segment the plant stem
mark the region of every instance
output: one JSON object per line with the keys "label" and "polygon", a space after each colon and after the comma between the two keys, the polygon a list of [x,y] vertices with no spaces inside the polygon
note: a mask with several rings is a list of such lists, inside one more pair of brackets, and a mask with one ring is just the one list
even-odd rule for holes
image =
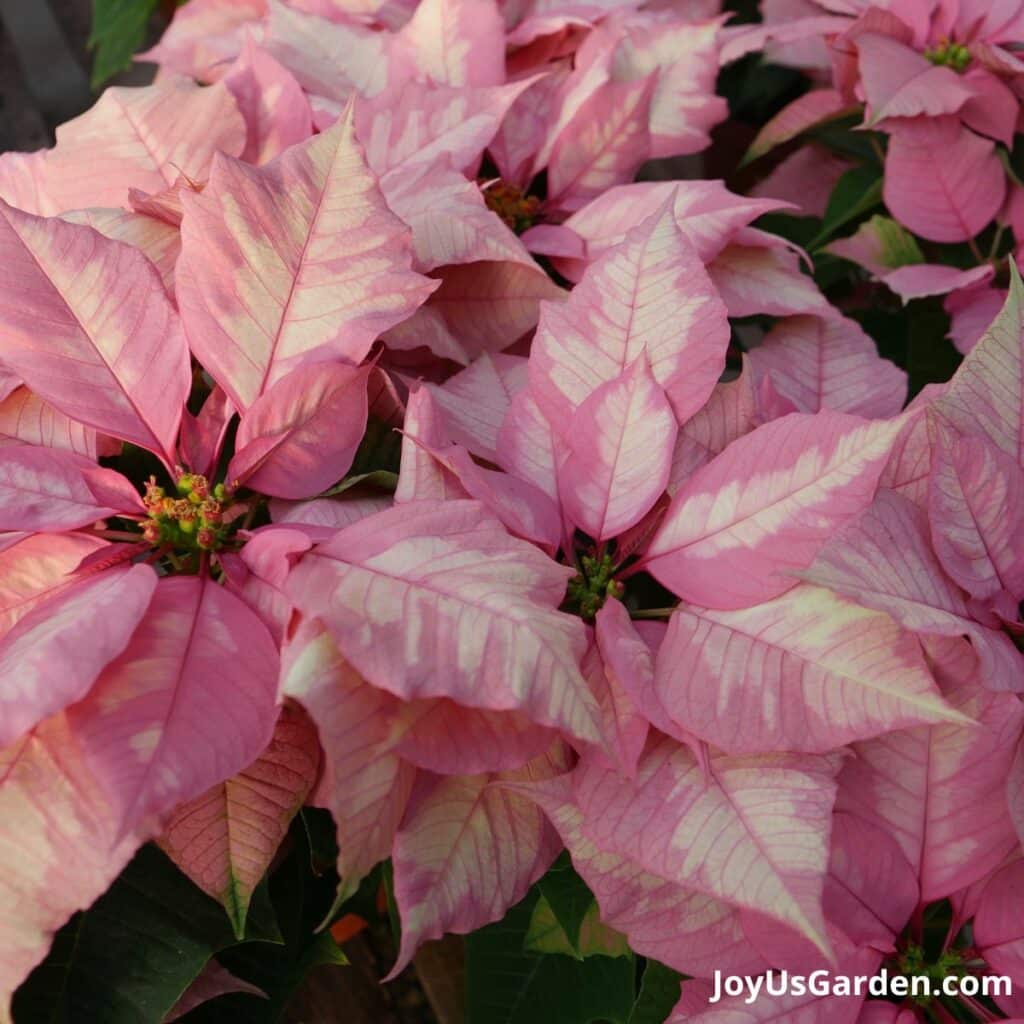
{"label": "plant stem", "polygon": [[109,540],[114,541],[133,543],[139,543],[144,539],[141,533],[132,533],[127,531],[95,530],[93,535]]}
{"label": "plant stem", "polygon": [[649,609],[642,609],[631,612],[631,618],[636,619],[668,619],[676,608],[672,607],[671,608]]}
{"label": "plant stem", "polygon": [[996,259],[1005,229],[1005,225],[999,224],[995,233],[988,257],[989,261]]}

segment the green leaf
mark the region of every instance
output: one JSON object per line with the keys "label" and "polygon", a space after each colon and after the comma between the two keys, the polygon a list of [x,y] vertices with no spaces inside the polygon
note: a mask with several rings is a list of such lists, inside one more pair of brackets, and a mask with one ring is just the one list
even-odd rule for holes
{"label": "green leaf", "polygon": [[567,854],[563,853],[538,884],[541,895],[545,898],[572,949],[578,954],[578,943],[581,925],[585,915],[594,902],[594,897],[586,884],[575,871]]}
{"label": "green leaf", "polygon": [[862,114],[858,113],[845,118],[837,119],[811,133],[814,141],[825,146],[835,152],[862,162],[873,163],[881,167],[880,153],[884,157],[885,135],[877,132],[854,130],[862,121]]}
{"label": "green leaf", "polygon": [[577,942],[571,942],[547,899],[542,894],[536,902],[524,943],[525,948],[534,952],[566,955],[580,961],[588,956],[605,956],[609,957],[630,956],[630,950],[625,936],[601,922],[597,903],[593,898],[581,923]]}
{"label": "green leaf", "polygon": [[835,251],[833,247],[852,240],[861,241],[886,269],[894,270],[904,266],[923,263],[925,258],[915,237],[904,227],[892,218],[880,214],[876,214],[868,220],[862,223],[854,234],[840,239],[826,247],[822,252],[833,253],[841,258],[846,259],[842,254]]}
{"label": "green leaf", "polygon": [[217,959],[235,975],[259,986],[268,996],[244,1018],[246,1024],[277,1024],[309,971],[319,964],[345,964],[344,955],[328,932],[316,933],[316,928],[324,918],[333,898],[338,877],[331,871],[317,876],[311,870],[311,847],[307,825],[299,815],[291,825],[286,855],[270,877],[269,890],[284,939],[283,947],[270,947],[257,943],[248,943],[225,950]]}
{"label": "green leaf", "polygon": [[539,894],[536,886],[526,898],[510,910],[503,920],[471,934],[466,940],[467,1002],[467,1024],[614,1024],[628,1024],[634,1001],[634,961],[632,956],[615,958],[591,957],[580,961],[556,954],[539,954],[524,948],[524,942]]}
{"label": "green leaf", "polygon": [[925,258],[914,236],[902,225],[891,218],[875,214],[868,223],[875,232],[881,244],[882,261],[886,267],[893,269],[908,265],[923,263]]}
{"label": "green leaf", "polygon": [[397,473],[399,469],[402,438],[400,433],[391,425],[372,415],[368,419],[366,431],[354,458],[350,471],[350,476],[359,476],[379,470],[385,470]]}
{"label": "green leaf", "polygon": [[91,82],[94,89],[98,89],[104,82],[115,74],[131,66],[133,56],[144,44],[149,21],[157,7],[159,0],[92,0],[92,29],[87,45],[95,51]]}
{"label": "green leaf", "polygon": [[820,232],[809,244],[809,249],[818,249],[828,241],[838,229],[871,210],[882,201],[882,177],[880,169],[874,166],[861,166],[848,171],[840,178],[830,197]]}
{"label": "green leaf", "polygon": [[679,999],[683,976],[675,971],[656,961],[648,960],[644,971],[640,993],[630,1015],[628,1024],[663,1024]]}
{"label": "green leaf", "polygon": [[[14,1020],[52,1024],[79,1024],[88,1020],[109,1024],[155,1024],[161,1020],[214,954],[237,943],[222,906],[199,890],[152,844],[141,849],[108,891],[89,909],[76,915],[57,934],[50,954],[17,992],[14,1001]],[[264,889],[257,889],[250,914],[247,938],[270,942],[281,941]]]}

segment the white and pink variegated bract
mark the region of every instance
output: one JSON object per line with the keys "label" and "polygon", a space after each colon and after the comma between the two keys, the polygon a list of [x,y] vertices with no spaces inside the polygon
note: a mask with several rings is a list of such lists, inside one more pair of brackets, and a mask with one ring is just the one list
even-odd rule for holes
{"label": "white and pink variegated bract", "polygon": [[[710,4],[327,0],[191,0],[151,56],[164,66],[154,87],[111,91],[42,154],[0,157],[0,1007],[45,955],[53,932],[105,890],[141,844],[153,838],[244,934],[249,903],[302,803],[328,808],[338,831],[338,906],[387,858],[403,932],[393,975],[429,940],[498,922],[567,848],[602,916],[636,951],[690,975],[671,1020],[884,1020],[878,1004],[798,997],[711,1006],[707,981],[716,969],[758,977],[775,968],[873,973],[930,901],[950,899],[991,969],[1021,974],[1020,931],[1002,910],[1021,886],[1024,581],[1024,291],[1014,272],[1006,305],[948,385],[903,411],[908,381],[855,322],[832,309],[792,245],[751,225],[786,202],[736,196],[716,181],[632,183],[646,158],[698,151],[726,109],[714,92],[723,22]],[[993,141],[1007,142],[1005,81],[1018,20],[975,19],[971,70],[962,77],[922,55],[977,7],[969,2],[878,31],[857,2],[798,27],[729,30],[734,51],[758,33],[783,53],[806,32],[846,34],[833,88],[815,88],[760,133],[755,156],[864,101],[868,124],[890,132],[885,198],[892,214],[935,243],[969,240],[993,218],[1006,186]],[[992,268],[887,267],[870,229],[839,245],[905,299],[954,291],[976,321],[998,293]],[[369,418],[402,432],[400,474],[365,474]],[[734,371],[730,318],[779,317]],[[122,475],[127,444],[171,480],[165,487]],[[926,188],[907,190],[906,176],[934,167]]]}
{"label": "white and pink variegated bract", "polygon": [[[186,872],[226,905],[241,935],[248,899],[319,772],[314,733],[295,708],[280,709],[279,644],[289,609],[279,589],[288,562],[312,542],[287,527],[246,551],[241,517],[267,498],[310,500],[347,474],[365,429],[374,368],[358,365],[379,333],[413,312],[435,285],[414,271],[410,231],[387,207],[348,118],[312,140],[302,123],[282,121],[261,80],[285,74],[250,46],[232,84],[243,92],[244,122],[227,85],[198,92],[174,79],[124,96],[112,91],[86,118],[120,155],[97,181],[66,172],[69,131],[45,157],[37,208],[50,215],[74,205],[98,206],[86,216],[47,216],[0,201],[0,241],[6,273],[0,291],[4,408],[0,463],[2,736],[0,801],[6,809],[0,845],[5,867],[0,896],[0,1019],[8,1020],[10,995],[45,954],[54,931],[103,892],[141,843],[157,836]],[[112,229],[101,207],[130,200],[146,213],[123,213],[185,238],[173,300],[158,264],[170,247],[150,248],[153,232]],[[128,478],[97,459],[120,454],[124,445],[145,449],[170,486]],[[200,358],[216,383],[196,416],[185,407],[194,381],[189,359]],[[207,479],[220,460],[233,418],[240,415],[227,487]],[[302,322],[309,289],[329,290],[338,301]],[[181,184],[167,164],[176,159],[211,183]],[[207,293],[192,278],[197,245],[209,250],[199,274]],[[550,747],[553,737],[540,728],[541,742],[523,741],[532,755]],[[195,126],[208,119],[216,131],[201,147]],[[244,183],[264,200],[239,206]],[[268,161],[260,169],[235,159],[233,152]],[[233,340],[234,348],[210,342],[215,329]],[[237,254],[247,251],[256,269],[250,278]],[[88,199],[63,198],[73,184]],[[201,112],[212,102],[224,115]]]}
{"label": "white and pink variegated bract", "polygon": [[[883,200],[893,218],[921,238],[940,243],[972,242],[996,217],[1003,216],[1004,199],[1012,198],[1013,179],[1001,162],[999,146],[1012,148],[1019,121],[1023,65],[1015,54],[1024,38],[1024,7],[1016,0],[994,5],[983,2],[935,3],[919,0],[892,3],[867,0],[839,3],[817,0],[795,3],[764,2],[762,25],[729,27],[721,55],[726,61],[764,47],[772,60],[807,70],[816,87],[784,108],[759,134],[747,156],[753,159],[834,117],[862,109],[862,127],[885,133]],[[824,171],[829,154],[814,144],[786,158],[756,190],[781,185],[782,194],[804,204]],[[978,273],[986,266],[978,249],[974,248]],[[948,292],[957,285],[943,286],[935,277],[932,286]]]}
{"label": "white and pink variegated bract", "polygon": [[[323,793],[339,824],[343,876],[364,874],[372,860],[393,851],[400,910],[419,936],[472,929],[500,916],[492,878],[475,872],[481,850],[458,851],[448,843],[479,843],[474,807],[489,805],[499,821],[512,812],[504,801],[486,796],[490,784],[536,799],[558,830],[611,926],[682,970],[707,970],[715,951],[754,972],[779,962],[779,947],[822,959],[858,955],[856,914],[826,911],[829,838],[843,744],[912,729],[971,727],[970,717],[943,697],[914,636],[888,615],[797,580],[832,534],[868,509],[903,420],[866,420],[833,408],[847,402],[866,411],[898,412],[904,384],[896,370],[863,348],[854,358],[861,375],[837,398],[825,387],[805,401],[815,409],[760,425],[748,369],[737,383],[717,384],[725,364],[727,315],[694,247],[677,225],[671,195],[588,268],[566,303],[544,303],[530,357],[487,356],[442,384],[423,385],[409,397],[396,508],[360,520],[304,553],[285,584],[297,608],[326,631],[317,642],[334,651],[333,682],[297,676],[295,693],[326,730],[345,728],[336,703],[315,705],[344,686],[374,720],[374,772],[355,788],[336,781]],[[564,779],[528,783],[507,774],[508,762],[490,762],[491,780],[410,782],[392,719],[402,705],[452,699],[461,711],[519,712],[562,735],[583,754],[568,791]],[[618,595],[643,570],[685,599],[672,616],[667,634],[636,629]],[[557,609],[572,571],[551,559],[561,549],[578,557],[568,605],[597,623],[592,632]],[[558,508],[555,542],[529,529],[552,502]],[[692,912],[693,938],[672,952],[667,937]],[[441,832],[417,793],[445,796]],[[450,718],[453,744],[469,744],[469,718]],[[531,839],[512,862],[536,872]],[[738,849],[752,859],[749,872],[725,852]],[[497,462],[503,473],[473,463],[470,453]],[[686,856],[698,836],[708,855]],[[441,875],[432,858],[452,849]],[[791,843],[794,830],[806,829],[806,842]],[[649,804],[651,825],[635,818]],[[497,825],[489,842],[506,842]],[[496,848],[491,864],[511,856]]]}

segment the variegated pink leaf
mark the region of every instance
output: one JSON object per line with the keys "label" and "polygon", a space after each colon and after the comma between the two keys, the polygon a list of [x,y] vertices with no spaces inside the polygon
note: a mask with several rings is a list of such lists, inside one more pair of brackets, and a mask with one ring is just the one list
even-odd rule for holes
{"label": "variegated pink leaf", "polygon": [[984,436],[1024,468],[1024,329],[1024,286],[1015,266],[1011,261],[1011,280],[1009,293],[999,314],[961,364],[946,390],[933,406],[942,419],[947,420],[964,436]]}
{"label": "variegated pink leaf", "polygon": [[174,810],[159,843],[172,860],[204,891],[224,905],[237,936],[242,938],[251,894],[269,866],[293,819],[318,777],[320,753],[316,731],[311,721],[299,708],[285,704],[269,745],[249,767]]}
{"label": "variegated pink leaf", "polygon": [[825,217],[830,197],[844,174],[856,166],[853,162],[815,142],[809,142],[787,156],[750,190],[751,196],[772,198],[783,201],[802,216]]}
{"label": "variegated pink leaf", "polygon": [[0,449],[0,530],[20,530],[46,532],[61,532],[86,526],[117,513],[142,514],[143,507],[138,494],[127,480],[115,471],[99,467],[93,460],[69,451],[42,448],[31,445],[15,445]]}
{"label": "variegated pink leaf", "polygon": [[794,572],[807,566],[828,536],[869,505],[899,425],[884,422],[868,423],[845,414],[827,412],[811,416],[795,413],[767,424],[734,442],[708,465],[697,471],[676,495],[642,562],[649,573],[686,600],[721,609],[741,608],[783,593],[795,584]]}
{"label": "variegated pink leaf", "polygon": [[194,417],[187,409],[183,412],[179,443],[180,453],[187,467],[196,473],[209,476],[215,471],[224,439],[230,423],[236,412],[223,389],[216,386],[206,398],[198,414]]}
{"label": "variegated pink leaf", "polygon": [[104,668],[125,650],[137,626],[145,615],[158,580],[150,566],[138,565],[105,571],[69,586],[52,599],[35,605],[0,641],[0,748],[8,746],[52,714],[85,697]]}
{"label": "variegated pink leaf", "polygon": [[784,595],[749,609],[722,612],[684,606],[674,612],[657,660],[656,685],[661,702],[678,726],[733,754],[764,753],[785,750],[825,753],[850,742],[913,725],[965,720],[945,704],[931,677],[914,636],[901,630],[888,616],[873,612],[819,588],[801,585]]}
{"label": "variegated pink leaf", "polygon": [[480,261],[521,263],[530,267],[535,266],[524,245],[496,214],[488,208],[480,188],[460,173],[444,166],[431,165],[424,168],[387,176],[385,194],[389,207],[411,227],[415,269],[425,273],[445,265],[471,263]]}
{"label": "variegated pink leaf", "polygon": [[244,26],[267,14],[267,0],[192,0],[190,6],[178,8],[170,25],[156,46],[137,56],[139,60],[152,61],[186,76],[206,82],[215,81],[223,75],[242,48]]}
{"label": "variegated pink leaf", "polygon": [[667,738],[651,741],[640,763],[635,783],[585,757],[573,775],[575,799],[583,814],[582,831],[597,847],[627,858],[653,875],[700,891],[738,907],[766,915],[795,930],[831,958],[821,903],[828,858],[828,843],[836,764],[832,759],[793,755],[713,759],[709,778],[690,751]]}
{"label": "variegated pink leaf", "polygon": [[783,247],[765,247],[734,244],[725,248],[707,268],[711,281],[720,294],[731,317],[743,317],[761,313],[777,316],[788,316],[804,314],[831,315],[833,310],[810,276],[801,272],[798,255]]}
{"label": "variegated pink leaf", "polygon": [[644,352],[620,376],[599,386],[577,408],[568,427],[570,451],[559,471],[559,485],[564,509],[573,522],[599,542],[617,536],[641,520],[665,490],[678,426],[671,405],[652,373]]}
{"label": "variegated pink leaf", "polygon": [[445,777],[421,775],[396,838],[393,855],[395,898],[402,924],[401,945],[391,978],[403,969],[423,942],[450,932],[465,934],[503,917],[507,910],[524,896],[530,885],[546,871],[559,852],[560,844],[541,810],[529,798],[496,783],[544,779],[564,772],[568,766],[564,748],[559,745],[518,770],[493,776],[483,775]]}
{"label": "variegated pink leaf", "polygon": [[847,762],[841,775],[837,809],[847,810],[890,833],[919,875],[923,902],[939,900],[987,875],[1019,841],[1006,809],[1005,783],[1024,724],[1024,711],[1014,695],[989,693],[976,683],[977,662],[969,646],[960,638],[928,641],[934,674],[949,704],[978,724],[946,724],[904,730],[853,745],[856,756]]}
{"label": "variegated pink leaf", "polygon": [[386,187],[390,187],[393,178],[442,163],[449,168],[473,176],[485,148],[497,132],[503,117],[522,92],[530,87],[532,79],[506,85],[474,88],[436,85],[426,82],[399,82],[371,98],[361,97],[356,100],[355,113],[357,134],[365,146],[368,164]]}
{"label": "variegated pink leaf", "polygon": [[653,958],[684,973],[704,977],[717,970],[738,974],[758,974],[769,965],[744,934],[741,912],[726,902],[647,871],[628,858],[596,845],[586,833],[583,812],[574,804],[571,784],[560,778],[548,783],[528,787],[528,793],[543,807],[572,856],[573,865],[595,895],[603,923],[625,934],[634,952]]}
{"label": "variegated pink leaf", "polygon": [[169,295],[174,294],[174,272],[181,247],[180,234],[177,227],[153,216],[120,209],[93,208],[82,210],[72,210],[61,215],[61,219],[77,224],[82,224],[92,228],[108,238],[131,245],[140,250],[156,268]]}
{"label": "variegated pink leaf", "polygon": [[503,523],[511,535],[531,541],[552,556],[557,549],[562,535],[562,522],[557,504],[542,491],[531,483],[506,473],[490,470],[478,465],[466,450],[455,444],[441,450],[431,450],[431,454],[446,471],[454,477],[467,496],[480,501],[487,510]]}
{"label": "variegated pink leaf", "polygon": [[395,493],[395,502],[474,498],[503,523],[511,534],[533,542],[552,555],[556,551],[562,532],[562,522],[556,502],[534,485],[515,476],[482,467],[475,462],[467,450],[449,442],[448,426],[430,391],[420,388],[410,394],[403,433],[401,471]]}
{"label": "variegated pink leaf", "polygon": [[972,90],[952,68],[936,65],[921,54],[893,38],[873,32],[857,34],[856,43],[859,59],[860,79],[867,105],[866,124],[872,126],[888,118],[934,117],[958,112],[972,97]]}
{"label": "variegated pink leaf", "polygon": [[800,316],[780,321],[768,334],[763,342],[748,353],[749,363],[758,381],[769,374],[778,393],[792,402],[799,412],[812,412],[827,409],[873,418],[886,418],[900,413],[907,396],[907,373],[880,357],[874,342],[854,321],[841,317],[822,317]]}
{"label": "variegated pink leaf", "polygon": [[7,269],[0,283],[0,313],[5,323],[4,362],[33,391],[72,418],[98,430],[148,449],[172,462],[173,443],[190,382],[188,355],[177,316],[155,269],[137,249],[102,237],[91,228],[27,215],[0,203],[0,258]]}
{"label": "variegated pink leaf", "polygon": [[[506,262],[485,261],[445,267],[439,272],[441,283],[426,305],[413,317],[384,337],[388,346],[403,349],[416,348],[426,344],[439,356],[467,365],[484,352],[498,352],[511,346],[537,325],[542,302],[561,303],[567,293],[535,264]],[[443,343],[439,346],[428,334],[424,334],[420,315],[436,316]]]}
{"label": "variegated pink leaf", "polygon": [[302,365],[339,359],[359,363],[377,336],[412,313],[435,287],[412,270],[407,228],[388,210],[356,140],[350,111],[335,127],[260,169],[219,157],[204,193],[184,194],[183,250],[178,267],[178,296],[191,348],[239,409],[244,411],[268,388]]}
{"label": "variegated pink leaf", "polygon": [[293,524],[306,530],[317,529],[323,534],[316,539],[325,539],[339,529],[352,524],[367,516],[391,507],[391,498],[379,492],[369,493],[362,491],[356,486],[339,498],[328,498],[297,502],[273,500],[269,503],[269,510],[274,523],[285,525]]}
{"label": "variegated pink leaf", "polygon": [[246,125],[247,136],[245,148],[238,156],[249,163],[262,164],[278,156],[291,146],[303,142],[313,134],[312,113],[307,99],[295,77],[272,56],[254,43],[251,35],[247,34],[241,55],[223,81],[237,104]]}
{"label": "variegated pink leaf", "polygon": [[483,87],[502,84],[505,79],[505,28],[501,13],[495,0],[424,0],[416,6],[412,17],[396,36],[390,59],[402,67],[403,74],[453,86]]}
{"label": "variegated pink leaf", "polygon": [[[132,211],[162,222],[179,230],[184,215],[181,197],[184,193],[201,191],[206,182],[197,182],[183,175],[179,175],[173,184],[156,192],[151,193],[135,188],[129,189],[128,202]],[[78,211],[71,211],[68,217],[74,217]]]}
{"label": "variegated pink leaf", "polygon": [[53,214],[52,203],[43,191],[43,170],[48,154],[43,149],[28,153],[12,152],[0,154],[0,199],[17,208],[26,212],[39,215]]}
{"label": "variegated pink leaf", "polygon": [[997,872],[985,886],[974,922],[974,939],[978,950],[993,972],[1010,977],[1017,986],[1024,982],[1024,930],[1018,910],[1024,890],[1024,861],[1019,859]]}
{"label": "variegated pink leaf", "polygon": [[709,12],[695,10],[691,12],[679,11],[675,16],[635,15],[625,23],[630,27],[616,50],[612,62],[613,78],[634,80],[652,72],[657,73],[648,118],[651,135],[651,158],[668,157],[699,152],[711,144],[710,130],[727,116],[728,108],[723,97],[716,95],[716,80],[720,68],[719,51],[720,20]]}
{"label": "variegated pink leaf", "polygon": [[605,730],[611,750],[621,770],[629,777],[634,777],[649,731],[642,707],[632,696],[639,688],[652,686],[653,678],[653,660],[647,644],[637,634],[621,601],[609,599],[598,612],[595,621],[595,647],[604,682],[604,691],[599,693],[599,699],[606,723]]}
{"label": "variegated pink leaf", "polygon": [[527,360],[520,356],[484,353],[466,368],[449,378],[441,385],[425,385],[444,414],[450,440],[463,445],[472,452],[492,462],[499,462],[498,436],[513,399],[527,384]]}
{"label": "variegated pink leaf", "polygon": [[381,91],[388,81],[390,36],[349,19],[331,20],[276,0],[268,0],[269,12],[260,44],[293,74],[306,92],[342,105],[348,102],[355,91],[370,97]]}
{"label": "variegated pink leaf", "polygon": [[951,322],[948,336],[962,355],[967,355],[983,336],[1004,305],[1007,293],[1003,289],[981,286],[951,293],[944,300],[944,308],[951,318]]}
{"label": "variegated pink leaf", "polygon": [[259,492],[281,498],[299,499],[317,495],[341,479],[349,469],[367,426],[367,381],[371,367],[360,368],[341,363],[321,363],[297,368],[265,391],[241,417],[236,438],[236,451],[226,475],[235,487],[243,484]]}
{"label": "variegated pink leaf", "polygon": [[681,425],[674,451],[668,486],[669,493],[673,495],[689,478],[694,472],[724,450],[733,441],[754,429],[758,411],[749,364],[745,363],[744,368],[739,378],[729,382],[717,384],[705,405],[693,416]]}
{"label": "variegated pink leaf", "polygon": [[0,401],[4,401],[19,388],[22,384],[19,378],[0,364]]}
{"label": "variegated pink leaf", "polygon": [[851,814],[837,812],[833,816],[829,873],[823,901],[827,918],[839,927],[856,946],[870,946],[879,951],[891,952],[919,903],[919,888],[917,874],[889,832]]}
{"label": "variegated pink leaf", "polygon": [[278,654],[268,631],[248,607],[212,580],[186,576],[160,580],[143,619],[124,652],[102,674],[89,697],[68,712],[85,760],[101,783],[119,795],[121,832],[131,831],[139,821],[165,813],[250,765],[268,745],[277,717]]}
{"label": "variegated pink leaf", "polygon": [[893,1003],[869,999],[863,1003],[860,1014],[856,1020],[856,1024],[918,1024],[919,1019],[913,1010],[903,1008]]}
{"label": "variegated pink leaf", "polygon": [[1018,746],[1006,783],[1006,794],[1009,813],[1022,844],[1024,846],[1024,742]]}
{"label": "variegated pink leaf", "polygon": [[634,360],[645,355],[657,383],[665,390],[679,421],[685,421],[705,403],[722,371],[729,332],[724,308],[711,286],[697,254],[678,229],[671,207],[667,205],[629,232],[625,241],[594,264],[563,306],[545,305],[531,353],[530,378],[533,395],[559,434],[564,433],[575,410],[602,384],[617,379]]}
{"label": "variegated pink leaf", "polygon": [[670,201],[679,228],[696,249],[702,261],[709,262],[717,256],[737,232],[763,214],[788,205],[771,199],[753,199],[731,193],[719,181],[682,181],[678,182],[644,182],[617,186],[608,190],[571,216],[564,225],[585,241],[587,260],[594,261],[609,249],[619,245],[631,229],[644,219],[657,213]]}
{"label": "variegated pink leaf", "polygon": [[788,104],[762,127],[744,156],[745,163],[757,159],[778,146],[795,138],[811,128],[839,116],[850,108],[850,104],[835,89],[824,88],[812,90]]}
{"label": "variegated pink leaf", "polygon": [[245,125],[233,98],[222,84],[203,89],[185,78],[170,74],[143,88],[108,88],[92,109],[57,130],[57,147],[46,154],[41,166],[42,205],[38,212],[48,215],[92,207],[125,207],[130,187],[157,193],[175,182],[181,173],[201,182],[207,175],[215,152],[236,155],[245,145]]}
{"label": "variegated pink leaf", "polygon": [[410,393],[402,436],[400,472],[394,495],[396,502],[400,503],[429,500],[438,501],[466,498],[468,493],[456,474],[446,469],[433,453],[447,445],[447,432],[445,420],[428,392],[421,388]]}
{"label": "variegated pink leaf", "polygon": [[499,432],[497,442],[497,461],[508,472],[533,484],[550,497],[558,501],[557,472],[559,456],[556,452],[556,442],[551,425],[528,389],[524,389],[513,398]]}
{"label": "variegated pink leaf", "polygon": [[0,546],[0,638],[4,637],[14,625],[38,604],[54,596],[62,589],[76,581],[72,574],[86,557],[109,546],[103,540],[83,534],[74,533],[63,535],[29,534],[9,546]]}
{"label": "variegated pink leaf", "polygon": [[46,955],[54,934],[75,911],[86,908],[110,886],[147,834],[125,834],[121,828],[120,795],[91,773],[74,731],[64,715],[56,715],[27,736],[0,751],[0,812],[5,822],[18,824],[0,831],[0,854],[6,867],[0,882],[0,1021],[10,1022],[10,1000],[15,989]]}
{"label": "variegated pink leaf", "polygon": [[656,77],[653,73],[635,81],[608,81],[599,86],[583,103],[553,147],[547,169],[549,205],[558,209],[572,212],[610,187],[631,181],[640,165],[652,154],[651,139],[648,124]]}
{"label": "variegated pink leaf", "polygon": [[890,126],[890,139],[886,157],[883,196],[887,207],[896,219],[921,237],[938,242],[961,242],[972,238],[990,222],[1001,206],[1006,192],[1006,178],[993,143],[962,127],[955,115],[904,120]]}
{"label": "variegated pink leaf", "polygon": [[0,447],[12,444],[28,444],[42,447],[63,449],[94,459],[97,455],[97,441],[95,431],[73,420],[24,387],[19,387],[0,403]]}
{"label": "variegated pink leaf", "polygon": [[402,703],[392,734],[392,749],[410,763],[427,771],[445,775],[471,775],[485,772],[517,769],[550,749],[557,736],[553,730],[535,725],[524,713],[513,711],[491,711],[468,708],[444,697]]}
{"label": "variegated pink leaf", "polygon": [[973,620],[964,593],[950,580],[930,547],[926,515],[908,499],[891,491],[881,491],[869,510],[840,529],[801,575],[807,580],[837,591],[865,605],[890,614],[909,631],[951,638],[967,634],[979,655],[983,685],[995,690],[1020,690],[1024,685],[1021,675],[1022,659],[1008,636]]}
{"label": "variegated pink leaf", "polygon": [[317,531],[300,526],[292,527],[274,524],[262,528],[252,534],[239,555],[229,552],[220,553],[218,561],[225,575],[225,586],[255,613],[268,629],[276,644],[282,644],[288,634],[293,615],[293,606],[282,590],[283,581],[292,564],[320,538],[315,534],[322,532],[329,536],[331,531]]}
{"label": "variegated pink leaf", "polygon": [[[565,61],[559,63],[546,62],[542,67],[545,73],[535,76],[528,87],[520,93],[503,118],[496,133],[488,145],[488,151],[504,181],[526,188],[534,174],[534,165],[537,152],[544,142],[552,118],[572,70]],[[31,175],[27,173],[18,177],[31,192]],[[0,172],[0,189],[3,180]]]}
{"label": "variegated pink leaf", "polygon": [[311,551],[293,571],[286,590],[303,613],[321,618],[336,639],[344,656],[371,682],[405,699],[447,696],[468,707],[527,711],[538,724],[561,728],[582,740],[596,742],[600,734],[599,710],[578,668],[586,643],[581,621],[555,610],[562,601],[570,569],[555,564],[533,546],[514,539],[475,502],[413,502],[362,520]]}
{"label": "variegated pink leaf", "polygon": [[964,271],[957,268],[937,264],[919,263],[901,267],[884,274],[881,280],[906,303],[914,299],[936,295],[944,295],[958,289],[981,285],[993,277],[993,267],[987,264]]}
{"label": "variegated pink leaf", "polygon": [[282,671],[284,692],[302,703],[316,724],[325,756],[323,767],[324,777],[315,802],[330,809],[336,823],[338,844],[339,902],[355,892],[362,878],[380,861],[390,856],[395,833],[404,813],[416,773],[414,768],[391,750],[389,740],[400,705],[393,696],[367,683],[341,655],[328,633],[305,630],[286,651]]}
{"label": "variegated pink leaf", "polygon": [[944,389],[947,385],[927,385],[911,404],[900,419],[903,425],[894,443],[888,463],[880,479],[880,487],[894,491],[922,507],[926,505],[928,480],[930,472],[932,448],[925,409],[936,396],[935,388]]}
{"label": "variegated pink leaf", "polygon": [[[710,773],[709,748],[705,742],[678,726],[661,702],[655,683],[655,657],[667,632],[667,624],[662,621],[641,620],[631,621],[621,602],[607,600],[600,613],[605,622],[599,641],[608,669],[635,707],[655,729],[689,748],[705,773]],[[636,764],[631,764],[627,772],[619,765],[619,771],[632,780],[636,774]]]}
{"label": "variegated pink leaf", "polygon": [[1005,591],[1017,601],[1024,597],[1024,538],[1019,527],[1024,520],[1024,472],[1013,459],[986,440],[978,437],[958,438],[946,436],[939,445],[933,459],[928,498],[932,541],[936,553],[949,575],[975,598],[990,599]]}

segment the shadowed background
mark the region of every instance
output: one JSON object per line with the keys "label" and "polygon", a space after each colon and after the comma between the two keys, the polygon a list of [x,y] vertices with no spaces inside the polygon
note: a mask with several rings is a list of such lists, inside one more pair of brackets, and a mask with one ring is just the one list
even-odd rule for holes
{"label": "shadowed background", "polygon": [[[53,144],[53,127],[89,108],[97,94],[89,87],[94,54],[87,47],[91,24],[91,0],[0,0],[0,150],[32,150]],[[139,65],[112,78],[108,84],[145,84],[153,77],[153,66]],[[160,33],[161,15],[156,14],[150,32],[154,38]]]}

